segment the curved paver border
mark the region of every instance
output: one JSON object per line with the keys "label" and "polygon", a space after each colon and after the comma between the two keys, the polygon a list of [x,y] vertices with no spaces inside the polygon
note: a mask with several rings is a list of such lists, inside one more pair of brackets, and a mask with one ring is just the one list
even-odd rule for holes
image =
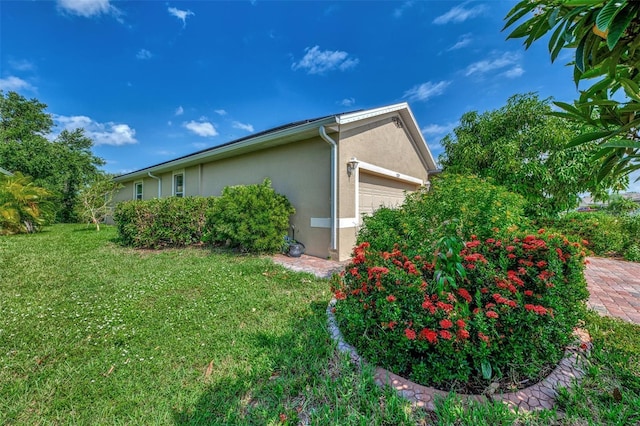
{"label": "curved paver border", "polygon": [[[583,367],[592,346],[588,333],[583,330],[578,329],[576,333],[581,343],[576,346],[567,348],[565,356],[554,370],[546,378],[534,385],[516,392],[490,395],[492,396],[457,394],[460,399],[468,401],[486,402],[490,400],[500,401],[515,409],[531,411],[531,410],[552,409],[558,394],[557,390],[561,387],[569,387],[574,380],[580,380],[585,374]],[[435,411],[435,398],[446,398],[450,393],[435,388],[419,385],[380,367],[375,367],[374,379],[377,385],[381,387],[388,385],[392,387],[402,396],[410,401],[416,406]],[[337,324],[333,311],[336,301],[334,297],[329,303],[327,311],[329,331],[333,340],[337,343],[337,347],[340,352],[348,354],[351,360],[358,365],[362,365],[365,361],[356,351],[354,347],[345,342]]]}

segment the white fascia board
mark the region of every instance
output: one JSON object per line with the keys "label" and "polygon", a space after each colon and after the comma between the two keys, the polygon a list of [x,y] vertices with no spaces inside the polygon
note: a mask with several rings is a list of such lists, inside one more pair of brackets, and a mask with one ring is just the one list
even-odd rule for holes
{"label": "white fascia board", "polygon": [[129,181],[147,175],[147,173],[161,173],[166,172],[187,166],[205,162],[212,161],[226,154],[245,149],[243,152],[249,152],[278,139],[291,138],[298,134],[302,134],[306,132],[318,133],[314,130],[321,126],[326,126],[336,123],[336,117],[329,117],[325,119],[308,123],[259,136],[205,151],[186,156],[181,158],[152,166],[127,174],[115,177],[113,181],[120,182]]}
{"label": "white fascia board", "polygon": [[353,158],[352,161],[357,161],[358,165],[357,164],[358,169],[367,171],[367,172],[396,180],[414,184],[419,185],[423,185],[424,183],[422,179],[407,175],[388,169],[365,162],[357,160],[356,158]]}
{"label": "white fascia board", "polygon": [[337,119],[339,124],[346,124],[357,121],[398,111],[404,109],[408,109],[408,104],[405,102],[401,103],[378,108],[361,111],[356,112],[347,114],[340,115]]}

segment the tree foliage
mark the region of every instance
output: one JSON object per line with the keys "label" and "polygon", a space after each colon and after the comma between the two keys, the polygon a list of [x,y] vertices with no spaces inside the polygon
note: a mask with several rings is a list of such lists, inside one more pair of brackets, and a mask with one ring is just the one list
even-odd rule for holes
{"label": "tree foliage", "polygon": [[15,172],[20,172],[33,178],[34,184],[45,188],[52,193],[58,220],[69,222],[77,220],[74,212],[77,201],[78,190],[100,173],[98,167],[105,163],[102,159],[93,155],[91,151],[93,141],[85,135],[83,128],[72,131],[64,130],[52,142],[44,136],[50,135],[53,127],[51,115],[45,112],[47,106],[36,99],[29,100],[14,92],[4,93],[0,91],[0,167]]}
{"label": "tree foliage", "polygon": [[98,232],[100,229],[100,225],[111,211],[113,198],[116,192],[124,186],[122,184],[114,182],[110,176],[106,175],[100,175],[90,184],[81,189],[78,196],[78,203],[76,207],[77,216],[83,221],[94,225]]}
{"label": "tree foliage", "polygon": [[593,157],[600,165],[598,180],[602,180],[609,175],[626,175],[640,168],[640,72],[640,2],[621,0],[521,0],[506,16],[505,29],[517,25],[507,38],[523,38],[526,48],[551,31],[548,46],[552,61],[556,60],[563,49],[574,49],[574,81],[577,87],[582,83],[591,85],[581,91],[580,97],[573,104],[555,102],[562,109],[557,115],[592,127],[594,131],[576,136],[571,145],[577,145],[597,140],[600,148]]}
{"label": "tree foliage", "polygon": [[36,232],[52,217],[53,207],[49,200],[51,195],[46,189],[36,186],[29,177],[25,176],[17,171],[13,176],[0,175],[0,235],[5,234],[28,233]]}
{"label": "tree foliage", "polygon": [[515,95],[508,99],[507,105],[497,110],[482,113],[472,112],[465,113],[453,133],[446,136],[442,141],[445,152],[439,158],[444,171],[460,174],[475,174],[482,177],[491,177],[498,184],[527,198],[529,215],[552,214],[578,206],[580,193],[595,187],[601,193],[609,187],[623,188],[625,179],[607,179],[596,186],[592,178],[596,169],[590,160],[596,149],[593,143],[567,147],[570,140],[579,134],[579,129],[562,118],[551,116],[550,99],[541,100],[535,93]]}

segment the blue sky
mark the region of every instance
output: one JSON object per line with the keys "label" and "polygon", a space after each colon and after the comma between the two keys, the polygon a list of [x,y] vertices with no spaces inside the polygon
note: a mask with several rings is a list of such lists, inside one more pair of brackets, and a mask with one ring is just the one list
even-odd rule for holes
{"label": "blue sky", "polygon": [[439,140],[454,127],[463,113],[500,108],[513,93],[538,92],[540,96],[570,102],[577,96],[566,54],[551,65],[544,40],[525,51],[520,40],[506,40],[503,18],[516,1],[319,1],[231,1],[150,1],[62,0],[54,1],[0,1],[0,88],[45,102],[57,125],[56,132],[83,126],[95,142],[94,153],[107,161],[105,170],[114,174],[131,171],[293,121],[408,101],[435,157],[441,152]]}

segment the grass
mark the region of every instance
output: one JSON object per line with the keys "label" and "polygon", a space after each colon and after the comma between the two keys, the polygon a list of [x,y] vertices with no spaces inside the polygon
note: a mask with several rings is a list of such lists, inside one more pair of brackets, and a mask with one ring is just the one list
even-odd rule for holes
{"label": "grass", "polygon": [[572,392],[563,392],[559,400],[563,417],[552,411],[532,414],[511,412],[498,405],[464,407],[452,397],[440,402],[434,415],[415,408],[388,389],[378,389],[368,368],[360,372],[344,358],[337,356],[326,329],[325,311],[330,295],[327,282],[305,274],[290,272],[263,258],[237,256],[192,248],[155,252],[130,250],[114,244],[115,229],[108,227],[99,233],[76,225],[57,225],[40,234],[0,237],[0,424],[352,424],[356,425],[503,424],[634,424],[640,422],[640,327],[591,315],[587,323],[596,344],[586,380]]}

